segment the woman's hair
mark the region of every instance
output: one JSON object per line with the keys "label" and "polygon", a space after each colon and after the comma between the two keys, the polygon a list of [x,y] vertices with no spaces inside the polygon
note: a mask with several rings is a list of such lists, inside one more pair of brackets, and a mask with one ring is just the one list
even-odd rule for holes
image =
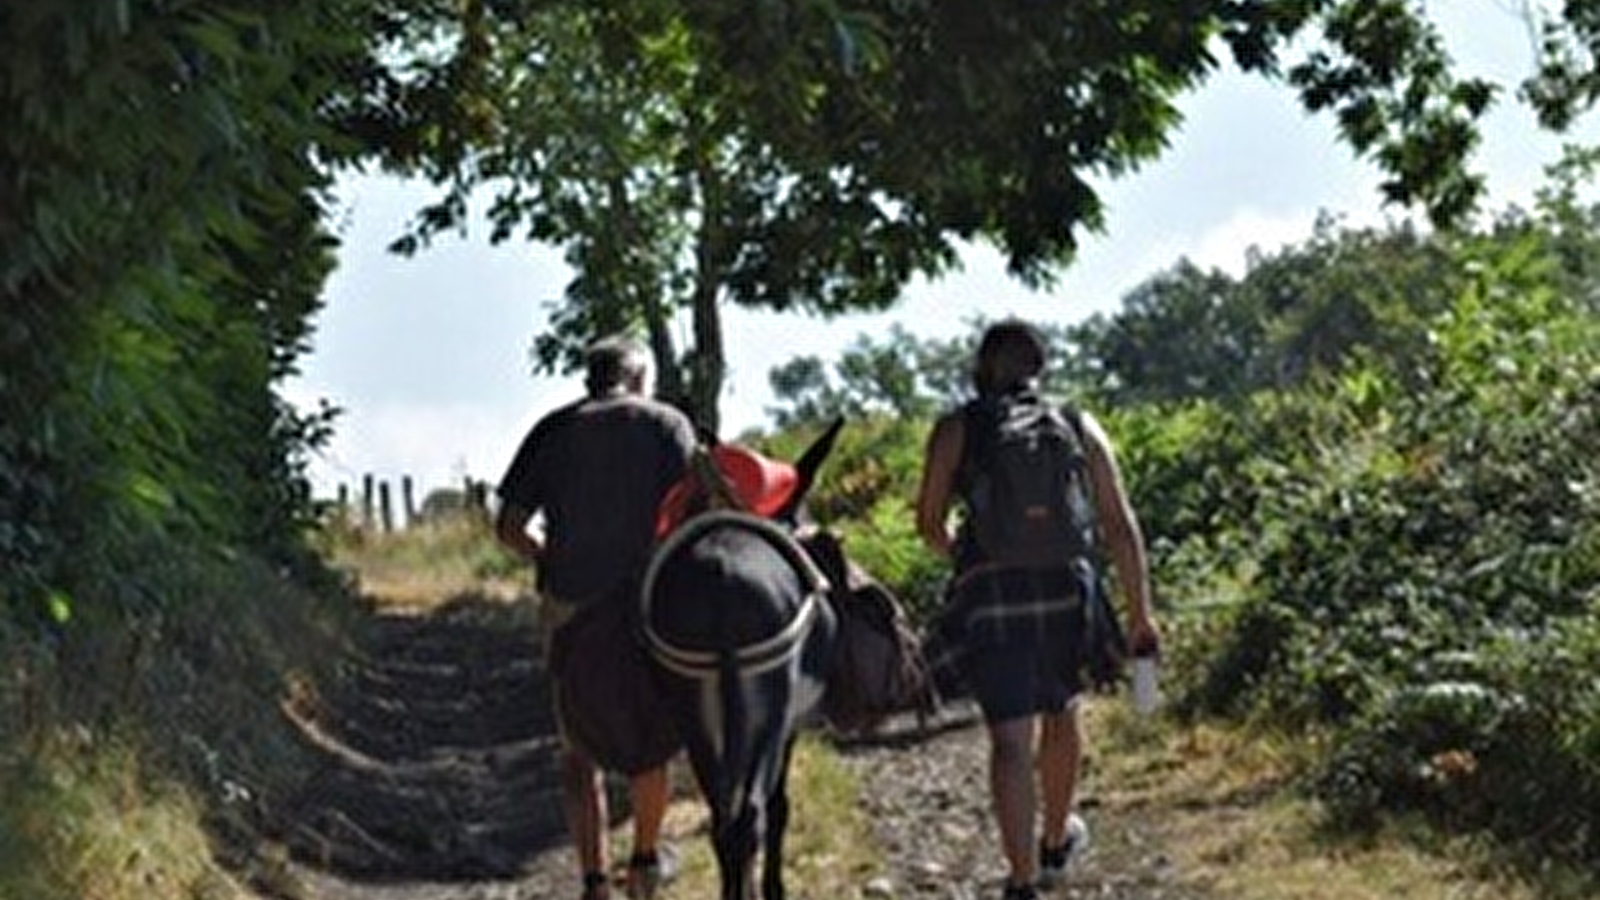
{"label": "woman's hair", "polygon": [[974,383],[980,394],[996,394],[1017,388],[1038,377],[1044,369],[1046,358],[1046,345],[1042,334],[1030,324],[1021,320],[1010,319],[993,324],[986,329],[980,341],[973,373]]}
{"label": "woman's hair", "polygon": [[586,365],[585,388],[592,397],[608,393],[624,385],[631,379],[637,379],[641,387],[648,370],[648,359],[643,348],[638,343],[627,337],[615,336],[598,340],[588,347],[585,355]]}

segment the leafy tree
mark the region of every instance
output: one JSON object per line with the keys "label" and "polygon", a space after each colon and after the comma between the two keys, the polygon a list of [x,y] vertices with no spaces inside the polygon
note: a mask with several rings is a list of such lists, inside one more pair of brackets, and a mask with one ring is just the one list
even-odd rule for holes
{"label": "leafy tree", "polygon": [[[824,362],[815,356],[798,357],[770,371],[768,380],[780,405],[769,409],[780,428],[819,423],[840,415],[855,417],[885,415],[902,419],[925,419],[972,396],[971,370],[979,337],[988,322],[981,317],[970,323],[966,333],[953,339],[927,339],[917,337],[900,324],[891,325],[886,340],[879,341],[868,335],[858,335],[834,363],[831,379]],[[1058,351],[1046,370],[1043,388],[1051,394],[1072,393],[1083,383],[1073,365],[1079,360]],[[1069,329],[1047,323],[1034,323],[1051,347],[1066,348],[1072,339]]]}
{"label": "leafy tree", "polygon": [[1326,221],[1308,242],[1260,264],[1246,276],[1241,290],[1258,296],[1248,302],[1261,310],[1268,321],[1268,367],[1260,383],[1290,386],[1324,373],[1337,372],[1358,353],[1375,353],[1386,359],[1404,359],[1425,350],[1431,321],[1448,307],[1462,286],[1460,269],[1451,252],[1449,237],[1424,237],[1408,225],[1380,229],[1336,230]]}
{"label": "leafy tree", "polygon": [[821,358],[812,354],[794,358],[770,371],[768,377],[773,394],[780,402],[779,406],[767,408],[778,429],[785,430],[798,426],[819,424],[841,416],[848,416],[860,408],[829,382],[826,366]]}
{"label": "leafy tree", "polygon": [[[1449,829],[1485,830],[1525,849],[1542,866],[1557,858],[1590,872],[1600,848],[1588,823],[1600,786],[1590,762],[1596,732],[1594,615],[1600,592],[1595,459],[1598,326],[1592,307],[1593,234],[1571,228],[1588,214],[1562,184],[1534,211],[1504,215],[1480,230],[1422,239],[1405,231],[1341,233],[1258,263],[1233,293],[1243,293],[1263,269],[1275,269],[1256,298],[1286,297],[1268,330],[1325,327],[1326,317],[1298,315],[1304,305],[1343,304],[1375,314],[1350,333],[1349,350],[1314,377],[1266,385],[1225,403],[1202,398],[1121,409],[1110,421],[1177,629],[1208,636],[1199,648],[1175,648],[1192,689],[1178,692],[1192,709],[1243,715],[1298,732],[1318,729],[1332,748],[1316,781],[1339,821],[1366,826],[1388,811],[1423,814]],[[1190,617],[1181,612],[1220,594],[1238,604]],[[1522,808],[1529,795],[1544,798],[1537,814]]]}
{"label": "leafy tree", "polygon": [[1528,235],[1546,244],[1559,262],[1559,292],[1571,298],[1593,313],[1600,313],[1600,201],[1585,198],[1586,189],[1591,191],[1600,173],[1600,146],[1567,145],[1562,159],[1548,167],[1546,184],[1536,192],[1536,201],[1531,212],[1510,211],[1498,217],[1492,227],[1498,236],[1507,239],[1516,234]]}
{"label": "leafy tree", "polygon": [[1543,124],[1557,131],[1567,130],[1582,113],[1592,108],[1600,97],[1600,5],[1592,0],[1566,0],[1559,13],[1534,4],[1527,9],[1530,21],[1541,34],[1540,46],[1542,58],[1539,72],[1522,86],[1522,93],[1537,111]]}
{"label": "leafy tree", "polygon": [[976,341],[972,336],[949,340],[919,339],[900,324],[891,325],[887,339],[881,342],[861,333],[833,365],[834,380],[830,378],[822,361],[814,356],[799,357],[769,372],[769,382],[780,405],[769,409],[780,429],[803,423],[819,423],[841,415],[855,418],[883,414],[902,419],[925,418],[941,407],[955,402],[969,392],[969,372]]}
{"label": "leafy tree", "polygon": [[1427,351],[1433,321],[1466,283],[1447,236],[1423,236],[1407,225],[1375,229],[1344,229],[1325,216],[1309,240],[1268,255],[1252,254],[1249,270],[1238,280],[1220,271],[1203,272],[1185,261],[1135,288],[1115,315],[1100,315],[1069,329],[1073,364],[1088,389],[1110,406],[1204,398],[1236,402],[1261,389],[1290,387],[1337,372],[1364,354],[1399,360]]}
{"label": "leafy tree", "polygon": [[1235,66],[1295,89],[1308,110],[1334,115],[1343,138],[1391,176],[1382,188],[1389,200],[1423,204],[1443,223],[1471,209],[1482,185],[1464,166],[1476,142],[1472,125],[1494,99],[1495,85],[1454,77],[1439,35],[1420,5],[1399,0],[1306,3],[1299,0],[1173,4],[1156,2],[1070,4],[909,2],[886,8],[871,2],[802,1],[764,5],[758,12],[733,1],[683,4],[684,15],[758,114],[761,132],[792,152],[861,172],[894,199],[914,207],[937,228],[966,237],[992,238],[1006,250],[1014,271],[1028,280],[1048,280],[1050,265],[1070,257],[1079,227],[1098,227],[1103,211],[1086,175],[1125,176],[1159,154],[1181,117],[1176,100],[1217,72],[1225,52]]}
{"label": "leafy tree", "polygon": [[[1260,2],[1039,4],[960,2],[882,4],[812,0],[762,4],[645,0],[596,10],[586,4],[472,3],[435,22],[444,32],[407,45],[419,57],[417,103],[402,110],[388,162],[450,185],[446,198],[424,211],[403,249],[460,223],[469,191],[490,184],[497,240],[517,233],[564,246],[579,273],[535,348],[541,368],[570,366],[576,346],[603,330],[635,325],[649,334],[668,393],[713,426],[725,369],[719,306],[727,302],[822,314],[887,307],[913,274],[937,275],[954,260],[955,240],[991,239],[1006,251],[1012,272],[1030,284],[1048,284],[1054,266],[1070,261],[1080,229],[1101,227],[1103,214],[1090,176],[1124,177],[1158,155],[1181,118],[1177,100],[1220,69],[1223,49],[1237,66],[1295,89],[1309,109],[1333,113],[1346,140],[1389,173],[1384,195],[1397,203],[1421,203],[1443,224],[1469,212],[1482,187],[1466,166],[1476,140],[1474,124],[1495,96],[1492,84],[1454,78],[1435,30],[1420,8],[1406,2]],[[689,317],[690,346],[678,348],[669,325],[681,314]]]}
{"label": "leafy tree", "polygon": [[[715,431],[726,365],[719,305],[725,302],[826,314],[887,305],[912,271],[938,271],[954,257],[951,250],[842,169],[792,166],[752,135],[746,115],[697,56],[692,34],[677,19],[554,7],[508,27],[485,31],[494,52],[496,137],[450,172],[454,187],[442,202],[426,210],[401,250],[459,223],[468,191],[487,183],[498,192],[489,211],[495,241],[517,234],[562,244],[577,275],[535,345],[541,368],[572,366],[582,345],[598,334],[642,325],[655,354],[665,395],[690,409],[701,424]],[[688,316],[692,338],[688,348],[677,347],[673,325],[680,311]]]}
{"label": "leafy tree", "polygon": [[1266,350],[1265,327],[1261,312],[1242,300],[1236,281],[1221,271],[1204,272],[1184,259],[1173,268],[1143,282],[1123,299],[1122,307],[1113,317],[1100,313],[1070,330],[1077,375],[1092,386],[1096,393],[1113,403],[1138,403],[1194,397],[1240,396],[1253,384]]}

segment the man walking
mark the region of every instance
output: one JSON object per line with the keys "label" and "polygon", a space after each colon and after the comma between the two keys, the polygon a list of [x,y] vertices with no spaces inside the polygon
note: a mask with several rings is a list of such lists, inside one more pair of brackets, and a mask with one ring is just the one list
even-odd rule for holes
{"label": "man walking", "polygon": [[[649,364],[642,348],[629,340],[613,338],[595,343],[586,354],[586,396],[543,417],[524,438],[498,488],[497,536],[506,547],[536,567],[547,651],[552,634],[586,604],[629,602],[652,547],[657,508],[668,489],[686,473],[696,434],[688,418],[677,409],[645,396]],[[562,780],[564,810],[583,878],[583,900],[609,900],[607,807],[600,769],[582,748],[575,746],[563,725]],[[666,765],[630,777],[634,842],[628,868],[627,893],[635,899],[651,897],[665,874],[658,838],[670,795]],[[536,515],[542,517],[542,528],[530,529]],[[631,635],[617,634],[617,642],[632,640]]]}

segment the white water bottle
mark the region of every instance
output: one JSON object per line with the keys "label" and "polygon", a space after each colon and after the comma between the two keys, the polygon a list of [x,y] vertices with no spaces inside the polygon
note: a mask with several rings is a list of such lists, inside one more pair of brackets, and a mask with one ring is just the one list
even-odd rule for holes
{"label": "white water bottle", "polygon": [[1157,658],[1156,654],[1144,654],[1134,657],[1132,667],[1132,701],[1135,712],[1142,716],[1153,714],[1160,703]]}

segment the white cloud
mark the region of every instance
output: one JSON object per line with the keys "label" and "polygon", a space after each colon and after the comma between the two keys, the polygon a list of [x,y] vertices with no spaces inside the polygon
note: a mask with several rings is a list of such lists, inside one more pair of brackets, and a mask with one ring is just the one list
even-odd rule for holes
{"label": "white cloud", "polygon": [[1268,214],[1254,208],[1245,208],[1235,212],[1221,223],[1199,235],[1188,254],[1191,261],[1203,269],[1220,269],[1237,278],[1244,274],[1251,249],[1270,254],[1286,245],[1303,241],[1311,232],[1315,218],[1315,213]]}

